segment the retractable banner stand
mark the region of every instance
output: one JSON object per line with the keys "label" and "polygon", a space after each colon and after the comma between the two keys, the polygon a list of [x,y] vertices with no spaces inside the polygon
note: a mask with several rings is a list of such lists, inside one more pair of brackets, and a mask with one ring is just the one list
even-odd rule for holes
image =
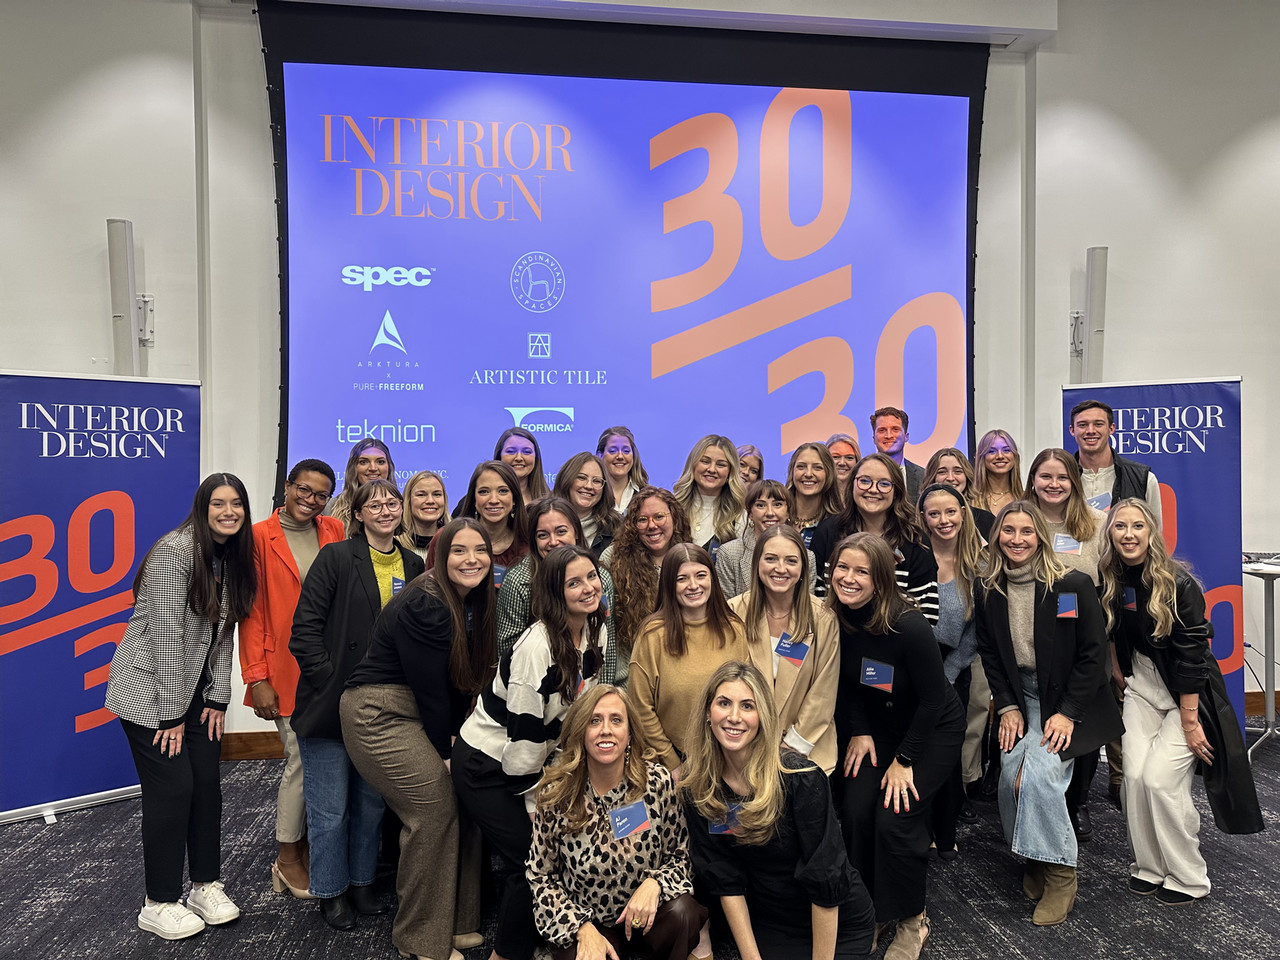
{"label": "retractable banner stand", "polygon": [[184,520],[199,480],[199,389],[196,383],[0,372],[0,603],[0,822],[49,814],[135,793],[137,778],[126,740],[115,718],[103,705],[110,661],[133,609],[132,580],[150,544]]}
{"label": "retractable banner stand", "polygon": [[1161,487],[1163,537],[1171,553],[1189,563],[1203,586],[1209,615],[1215,630],[1213,647],[1239,720],[1244,721],[1244,632],[1241,559],[1242,533],[1240,379],[1084,385],[1063,387],[1064,448],[1071,451],[1078,449],[1069,431],[1070,410],[1078,401],[1098,399],[1113,407],[1117,429],[1112,437],[1112,448],[1120,455],[1147,465],[1156,475]]}

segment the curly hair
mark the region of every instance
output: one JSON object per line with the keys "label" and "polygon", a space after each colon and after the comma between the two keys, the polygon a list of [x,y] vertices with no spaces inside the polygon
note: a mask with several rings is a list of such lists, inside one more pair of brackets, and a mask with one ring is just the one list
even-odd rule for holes
{"label": "curly hair", "polygon": [[633,496],[623,521],[611,546],[610,572],[614,583],[616,638],[620,647],[619,655],[629,651],[641,623],[657,609],[658,585],[658,569],[652,555],[641,539],[638,523],[642,508],[649,499],[657,498],[667,507],[673,526],[673,533],[667,548],[690,539],[690,525],[685,511],[672,493],[664,488],[645,486]]}

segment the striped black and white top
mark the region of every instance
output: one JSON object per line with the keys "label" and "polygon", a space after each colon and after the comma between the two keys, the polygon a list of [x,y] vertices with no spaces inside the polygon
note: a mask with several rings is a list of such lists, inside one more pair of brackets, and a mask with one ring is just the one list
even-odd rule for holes
{"label": "striped black and white top", "polygon": [[[930,547],[923,543],[906,542],[894,550],[896,565],[895,573],[899,590],[914,601],[931,625],[938,623],[938,601],[937,564]],[[838,524],[839,517],[827,517],[818,526],[812,542],[812,551],[821,569],[814,593],[823,598],[829,590],[834,547],[842,537]]]}
{"label": "striped black and white top", "polygon": [[[510,652],[501,658],[498,671],[491,685],[483,691],[474,710],[462,726],[460,737],[467,744],[499,764],[503,772],[512,782],[513,792],[523,794],[528,812],[536,809],[533,788],[541,777],[543,767],[558,745],[562,720],[570,705],[559,693],[561,681],[560,669],[553,660],[547,628],[538,620],[522,634]],[[602,666],[592,652],[587,652],[585,633],[579,645],[580,679],[577,692],[579,696],[598,682]],[[595,645],[603,651],[607,642],[606,630],[602,626]]]}

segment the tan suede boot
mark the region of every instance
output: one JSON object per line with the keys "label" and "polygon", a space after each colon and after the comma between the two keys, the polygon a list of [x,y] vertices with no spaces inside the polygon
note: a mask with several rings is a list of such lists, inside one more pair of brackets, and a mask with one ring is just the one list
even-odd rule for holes
{"label": "tan suede boot", "polygon": [[1077,872],[1075,867],[1048,863],[1043,865],[1044,871],[1044,894],[1037,906],[1033,916],[1033,924],[1042,926],[1059,924],[1065,920],[1070,913],[1075,901],[1077,890]]}
{"label": "tan suede boot", "polygon": [[1026,897],[1034,901],[1039,901],[1044,894],[1045,884],[1044,863],[1039,861],[1027,860],[1023,880],[1023,891]]}
{"label": "tan suede boot", "polygon": [[917,960],[930,934],[930,923],[924,911],[919,915],[898,920],[897,931],[885,954],[884,960]]}

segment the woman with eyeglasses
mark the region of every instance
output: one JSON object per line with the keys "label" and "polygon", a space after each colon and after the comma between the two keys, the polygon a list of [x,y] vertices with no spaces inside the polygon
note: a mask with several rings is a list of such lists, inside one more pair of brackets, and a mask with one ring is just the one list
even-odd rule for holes
{"label": "woman with eyeglasses", "polygon": [[973,504],[996,515],[1005,504],[1024,497],[1024,489],[1021,475],[1020,456],[1017,445],[1009,433],[1001,429],[991,429],[979,441],[974,463],[975,475],[971,497]]}
{"label": "woman with eyeglasses", "polygon": [[821,596],[828,584],[835,543],[854,532],[868,532],[883,537],[895,557],[897,581],[901,590],[916,604],[931,624],[937,621],[937,566],[919,525],[917,510],[907,497],[902,469],[886,454],[876,453],[864,457],[855,468],[852,486],[852,497],[838,516],[828,518],[820,524],[812,542],[812,548],[818,563],[825,566],[819,575],[818,590]]}
{"label": "woman with eyeglasses", "polygon": [[404,508],[400,492],[390,480],[373,479],[357,489],[352,499],[352,531],[350,539],[323,547],[302,586],[288,647],[298,662],[300,674],[292,723],[301,753],[309,841],[311,894],[320,900],[321,917],[334,929],[349,930],[356,926],[356,914],[377,915],[387,911],[372,894],[379,850],[384,801],[354,768],[342,738],[339,704],[346,682],[367,651],[372,628],[383,607],[409,583],[425,571],[422,559],[396,542]]}
{"label": "woman with eyeglasses", "polygon": [[647,741],[667,768],[677,772],[686,754],[690,718],[706,679],[725,661],[749,659],[742,621],[730,609],[716,580],[707,550],[685,542],[672,547],[664,559],[661,570],[657,609],[642,625],[632,655],[628,692],[645,732]]}
{"label": "woman with eyeglasses", "polygon": [[[458,509],[458,515],[479,520],[491,543],[495,585],[500,589],[508,570],[529,552],[529,542],[525,502],[517,475],[508,464],[494,460],[479,463],[472,474],[466,494]],[[436,560],[434,547],[429,545],[426,561],[427,570],[433,570]]]}
{"label": "woman with eyeglasses", "polygon": [[834,433],[825,443],[834,465],[836,478],[836,490],[841,506],[848,500],[849,488],[857,462],[861,459],[860,447],[855,436],[842,433]]}
{"label": "woman with eyeglasses", "polygon": [[621,519],[613,505],[613,495],[606,477],[605,465],[599,457],[584,451],[573,456],[559,468],[552,494],[571,503],[580,522],[585,539],[584,543],[598,558],[611,543]]}
{"label": "woman with eyeglasses", "polygon": [[825,519],[838,515],[842,508],[837,469],[831,456],[823,444],[809,443],[798,447],[793,452],[788,465],[786,487],[792,499],[793,510],[792,524],[804,537],[807,546],[811,547],[817,527]]}
{"label": "woman with eyeglasses", "polygon": [[1144,499],[1127,497],[1112,505],[1107,520],[1108,540],[1102,556],[1102,602],[1115,656],[1114,675],[1125,691],[1123,807],[1133,856],[1128,890],[1167,906],[1188,905],[1209,895],[1211,887],[1199,842],[1200,817],[1190,794],[1194,775],[1203,775],[1206,793],[1218,827],[1230,834],[1255,833],[1265,828],[1237,719],[1211,647],[1214,629],[1207,617],[1203,590],[1186,566],[1169,556],[1157,519]]}
{"label": "woman with eyeglasses", "polygon": [[[722,546],[716,557],[716,573],[726,597],[732,600],[750,589],[755,580],[752,556],[755,545],[764,532],[778,525],[791,523],[792,503],[791,493],[776,480],[762,480],[752,484],[748,491],[746,503],[749,526],[743,536]],[[804,589],[812,593],[816,575],[813,554],[806,548],[808,571]]]}
{"label": "woman with eyeglasses", "polygon": [[743,506],[745,491],[742,484],[736,448],[726,436],[708,435],[697,442],[688,456],[682,474],[671,490],[689,518],[692,541],[708,550],[713,560],[720,546],[742,535],[746,527]]}
{"label": "woman with eyeglasses", "polygon": [[1085,574],[1070,569],[1055,556],[1048,528],[1038,506],[1024,499],[1003,506],[996,518],[996,536],[988,547],[986,572],[975,588],[974,615],[979,651],[986,669],[999,722],[999,746],[1003,753],[999,791],[1001,820],[1012,851],[1026,860],[1022,891],[1037,904],[1032,921],[1038,926],[1064,922],[1076,900],[1078,846],[1067,811],[1066,796],[1076,758],[1119,736],[1124,728],[1109,686],[1110,658],[1102,613],[1094,585]]}
{"label": "woman with eyeglasses", "polygon": [[395,483],[395,466],[388,447],[383,441],[373,437],[367,437],[353,444],[342,477],[343,485],[340,493],[328,501],[324,513],[334,517],[344,524],[344,529],[350,534],[352,515],[351,502],[356,490],[371,479],[388,479]]}
{"label": "woman with eyeglasses", "polygon": [[601,566],[609,571],[613,576],[616,603],[613,613],[618,658],[616,684],[625,684],[633,647],[641,624],[657,609],[659,572],[666,554],[673,544],[689,541],[689,524],[683,509],[670,491],[646,485],[633,497],[615,540],[600,556]]}
{"label": "woman with eyeglasses", "polygon": [[404,490],[405,508],[403,529],[398,538],[401,545],[413,551],[425,560],[432,540],[437,533],[450,519],[447,494],[442,477],[434,471],[423,470],[414,474],[406,484]]}
{"label": "woman with eyeglasses", "polygon": [[[581,546],[585,538],[570,501],[554,495],[535,502],[528,510],[528,526],[532,532],[533,548],[525,557],[508,570],[497,603],[497,653],[500,658],[511,650],[518,639],[536,620],[535,587],[541,565],[550,552],[561,546]],[[609,571],[600,565],[599,572],[602,589],[601,610],[605,618],[608,642],[603,652],[604,664],[601,673],[602,682],[612,682],[617,672],[617,652],[613,612],[614,602],[614,585]]]}
{"label": "woman with eyeglasses", "polygon": [[633,434],[627,426],[617,425],[606,428],[599,437],[596,452],[604,464],[615,510],[624,515],[635,493],[649,485],[648,473],[643,466],[638,448]]}

